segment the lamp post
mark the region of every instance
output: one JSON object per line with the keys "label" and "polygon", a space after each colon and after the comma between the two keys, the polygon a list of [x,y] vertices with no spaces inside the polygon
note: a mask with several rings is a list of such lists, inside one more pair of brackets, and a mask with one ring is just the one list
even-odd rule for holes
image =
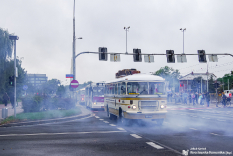
{"label": "lamp post", "polygon": [[124,27],[124,29],[126,32],[126,54],[128,54],[127,49],[127,33],[129,30],[130,26],[128,27]]}
{"label": "lamp post", "polygon": [[13,35],[9,36],[9,39],[13,41],[14,45],[14,117],[16,117],[16,78],[17,74],[16,63],[16,40],[20,39],[19,38],[18,36],[11,36]]}
{"label": "lamp post", "polygon": [[184,53],[184,32],[186,29],[185,27],[184,29],[180,28],[180,29],[183,33],[183,55]]}

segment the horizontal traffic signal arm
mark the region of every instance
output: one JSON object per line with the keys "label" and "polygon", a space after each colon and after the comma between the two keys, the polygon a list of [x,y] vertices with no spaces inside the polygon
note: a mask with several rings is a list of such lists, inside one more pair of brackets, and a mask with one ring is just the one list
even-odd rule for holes
{"label": "horizontal traffic signal arm", "polygon": [[[111,54],[116,54],[131,55],[136,55],[138,54],[130,53],[125,53],[111,52],[109,52],[105,53],[110,55]],[[104,52],[92,52],[86,51],[88,52],[82,52],[76,55],[75,58],[82,54],[92,53],[93,54],[100,54]],[[205,53],[205,55],[229,55],[233,57],[233,54],[226,53],[222,53],[218,54],[219,53],[213,54],[209,54]],[[139,55],[167,55],[168,56],[172,54],[158,54],[157,53],[147,54],[146,54],[142,53]],[[200,55],[198,54],[173,54],[174,55]]]}

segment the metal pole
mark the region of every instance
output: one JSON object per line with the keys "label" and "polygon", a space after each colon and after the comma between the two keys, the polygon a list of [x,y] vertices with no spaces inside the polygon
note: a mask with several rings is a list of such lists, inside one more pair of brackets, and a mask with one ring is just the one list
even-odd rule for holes
{"label": "metal pole", "polygon": [[209,75],[208,70],[208,62],[207,64],[207,92],[209,92],[208,87],[208,73]]}
{"label": "metal pole", "polygon": [[127,27],[126,30],[126,53],[128,53],[127,50]]}
{"label": "metal pole", "polygon": [[76,56],[75,51],[75,37],[76,39],[75,34],[75,0],[74,1],[73,16],[73,77],[74,81],[76,78],[76,69],[75,64],[76,66],[75,61],[75,54]]}
{"label": "metal pole", "polygon": [[16,117],[16,40],[14,40],[14,117]]}
{"label": "metal pole", "polygon": [[202,92],[202,76],[201,78],[201,94]]}
{"label": "metal pole", "polygon": [[228,80],[228,91],[229,89],[229,78]]}
{"label": "metal pole", "polygon": [[184,29],[183,31],[183,55],[184,53]]}

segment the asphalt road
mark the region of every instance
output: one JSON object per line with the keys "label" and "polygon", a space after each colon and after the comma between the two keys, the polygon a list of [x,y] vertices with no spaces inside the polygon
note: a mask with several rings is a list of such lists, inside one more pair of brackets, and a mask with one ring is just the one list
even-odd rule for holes
{"label": "asphalt road", "polygon": [[209,108],[198,106],[193,107],[186,105],[175,105],[170,103],[168,107],[168,115],[162,127],[158,126],[153,122],[136,122],[130,125],[126,126],[119,123],[115,120],[108,119],[105,112],[100,110],[91,111],[89,116],[70,121],[37,125],[16,126],[8,127],[0,127],[0,156],[10,155],[8,156],[17,155],[57,155],[55,156],[64,155],[96,155],[107,156],[114,155],[118,156],[131,155],[133,156],[144,155],[172,156],[181,155],[183,150],[189,150],[187,155],[232,155],[233,147],[233,108]]}

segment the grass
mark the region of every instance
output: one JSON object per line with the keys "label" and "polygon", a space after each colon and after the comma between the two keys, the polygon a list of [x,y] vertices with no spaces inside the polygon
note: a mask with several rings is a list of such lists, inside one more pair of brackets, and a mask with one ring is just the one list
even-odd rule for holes
{"label": "grass", "polygon": [[15,116],[11,116],[2,121],[0,124],[5,124],[14,122],[27,121],[50,119],[65,117],[81,114],[81,111],[79,107],[74,108],[76,109],[64,110],[52,110],[40,112],[26,113],[24,113],[16,114],[16,118],[13,117]]}

